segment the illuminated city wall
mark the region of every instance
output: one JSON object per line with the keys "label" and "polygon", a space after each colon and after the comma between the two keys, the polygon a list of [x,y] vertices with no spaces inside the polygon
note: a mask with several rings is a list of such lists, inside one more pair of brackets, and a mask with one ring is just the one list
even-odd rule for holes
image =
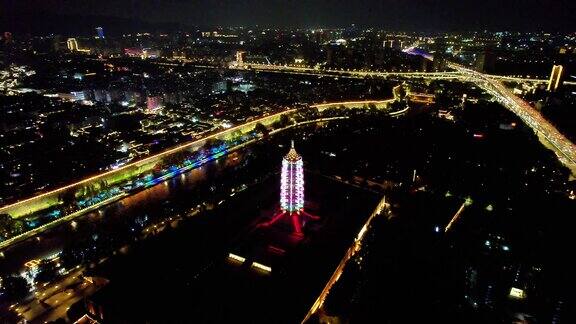
{"label": "illuminated city wall", "polygon": [[334,108],[340,108],[342,107],[350,109],[357,108],[365,108],[370,105],[374,105],[378,109],[384,109],[388,108],[389,104],[395,101],[394,97],[393,99],[373,101],[359,101],[337,102],[314,105],[310,107],[316,108],[320,112],[327,109]]}
{"label": "illuminated city wall", "polygon": [[8,214],[15,218],[21,217],[36,212],[59,204],[61,196],[69,191],[77,191],[87,186],[93,186],[97,188],[104,182],[110,185],[138,176],[150,171],[164,159],[181,152],[195,152],[206,144],[206,140],[227,140],[235,136],[240,133],[246,133],[252,131],[257,123],[267,126],[280,120],[281,115],[289,114],[295,111],[294,109],[285,111],[258,119],[246,123],[220,132],[199,140],[189,142],[163,152],[124,166],[114,170],[106,172],[60,188],[22,200],[13,204],[4,206],[0,208],[0,214]]}
{"label": "illuminated city wall", "polygon": [[[293,113],[297,109],[291,109],[272,115],[263,117],[209,136],[202,139],[186,143],[174,148],[133,163],[126,165],[115,170],[109,171],[57,189],[49,192],[40,194],[0,208],[0,214],[8,214],[15,218],[21,217],[42,210],[58,205],[60,203],[62,194],[72,191],[76,192],[87,186],[92,186],[98,189],[103,182],[110,186],[146,173],[154,169],[163,159],[168,158],[172,155],[186,151],[191,152],[195,152],[206,144],[207,140],[217,139],[222,140],[229,140],[240,134],[252,131],[257,123],[267,126],[279,121],[281,116]],[[383,109],[388,108],[389,103],[393,102],[396,98],[391,99],[372,101],[361,101],[339,102],[321,104],[309,106],[316,109],[320,112],[326,109],[333,108],[365,108],[370,105],[374,105],[379,109]]]}
{"label": "illuminated city wall", "polygon": [[[74,194],[76,204],[80,209],[61,215],[50,222],[25,232],[0,243],[0,249],[33,236],[47,229],[118,200],[130,194],[130,188],[146,188],[167,180],[178,174],[188,171],[211,160],[215,159],[260,139],[255,131],[258,122],[268,128],[269,134],[273,134],[311,123],[346,119],[350,116],[335,116],[318,118],[317,114],[308,114],[305,109],[301,115],[297,109],[291,109],[273,115],[262,117],[208,136],[202,139],[186,143],[163,152],[113,170],[71,184],[0,208],[0,214],[8,214],[15,218],[25,217],[33,213],[62,212],[57,206],[68,207],[69,202],[64,206],[62,197],[69,197]],[[303,211],[304,203],[304,185],[302,167],[302,161],[292,164],[287,179],[291,179],[291,185],[285,187],[292,190],[290,195],[284,195],[286,199],[283,207],[284,213],[292,216],[301,214],[292,211],[299,211],[310,217]],[[214,140],[220,140],[228,143],[211,147],[212,155],[198,160],[190,159],[206,147],[206,143]],[[302,233],[297,219],[293,218],[296,233]],[[288,126],[281,122],[284,116],[291,116]],[[336,107],[344,107],[346,103],[331,103]],[[327,108],[309,106],[320,111]],[[354,106],[354,108],[366,108],[368,105]],[[404,112],[389,112],[390,115]],[[125,192],[122,186],[128,186]],[[183,155],[184,152],[191,152]]]}
{"label": "illuminated city wall", "polygon": [[[266,126],[279,122],[281,116],[294,113],[297,109],[291,109],[279,113],[253,120],[241,125],[225,130],[202,139],[186,143],[179,146],[136,162],[121,167],[117,169],[100,174],[45,193],[40,194],[0,208],[0,214],[8,214],[15,218],[22,217],[60,204],[62,195],[71,192],[77,192],[87,187],[91,187],[99,190],[102,183],[111,186],[132,179],[150,172],[164,159],[169,158],[175,154],[185,152],[196,152],[205,145],[207,140],[229,140],[254,130],[255,124],[260,123]],[[389,103],[396,99],[389,99],[387,100],[372,101],[338,102],[309,106],[316,109],[320,112],[326,109],[333,108],[365,108],[370,105],[374,105],[380,109],[387,108]],[[292,127],[293,125],[272,131],[270,132],[273,133]],[[301,121],[299,124],[307,123],[309,121]]]}

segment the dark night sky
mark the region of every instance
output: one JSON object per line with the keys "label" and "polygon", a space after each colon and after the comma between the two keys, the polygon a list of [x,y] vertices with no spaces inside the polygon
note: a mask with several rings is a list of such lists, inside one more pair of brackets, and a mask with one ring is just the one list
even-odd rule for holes
{"label": "dark night sky", "polygon": [[372,26],[387,29],[418,30],[521,30],[576,31],[576,0],[360,0],[174,0],[0,0],[2,7],[0,13],[0,27],[19,29],[25,24],[32,32],[35,24],[42,25],[42,29],[58,28],[71,22],[57,18],[63,15],[116,17],[153,22],[167,22],[178,23],[184,26],[237,26],[242,25],[251,26],[258,25],[288,27],[341,27],[355,23],[359,26]]}

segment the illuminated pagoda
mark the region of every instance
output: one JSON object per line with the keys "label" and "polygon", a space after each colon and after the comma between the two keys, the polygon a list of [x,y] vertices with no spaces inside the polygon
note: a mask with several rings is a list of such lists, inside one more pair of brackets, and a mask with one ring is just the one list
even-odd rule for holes
{"label": "illuminated pagoda", "polygon": [[291,218],[294,234],[298,235],[302,235],[302,226],[303,228],[302,215],[314,219],[319,217],[308,214],[304,210],[304,183],[303,160],[301,156],[296,151],[294,147],[294,142],[292,141],[290,150],[286,156],[282,160],[281,178],[280,195],[280,211],[269,221],[261,225],[268,226],[276,222],[284,216]]}
{"label": "illuminated pagoda", "polygon": [[303,162],[302,158],[296,151],[294,147],[294,142],[292,141],[291,149],[282,161],[281,179],[280,198],[280,205],[283,212],[291,213],[300,212],[304,207],[304,187]]}

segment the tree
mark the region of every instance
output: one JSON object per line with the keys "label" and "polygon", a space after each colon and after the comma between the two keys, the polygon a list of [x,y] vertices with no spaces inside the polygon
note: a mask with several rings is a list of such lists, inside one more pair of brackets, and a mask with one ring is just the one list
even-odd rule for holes
{"label": "tree", "polygon": [[264,136],[266,136],[270,133],[269,132],[268,128],[261,123],[257,123],[255,126],[254,131],[258,133],[260,133]]}
{"label": "tree", "polygon": [[20,235],[26,231],[26,227],[24,223],[21,219],[13,219],[12,227],[11,232],[12,236]]}
{"label": "tree", "polygon": [[179,151],[181,152],[176,152],[167,156],[163,158],[161,164],[163,169],[164,168],[172,166],[176,166],[182,164],[184,160],[185,160],[189,157],[189,153],[185,151]]}
{"label": "tree", "polygon": [[59,201],[63,203],[65,205],[69,205],[75,202],[76,201],[75,192],[72,190],[70,188],[59,195]]}
{"label": "tree", "polygon": [[93,184],[87,184],[80,189],[81,193],[80,197],[87,197],[85,196],[91,197],[94,195],[94,191],[95,191],[92,185]]}
{"label": "tree", "polygon": [[38,266],[38,273],[35,278],[36,282],[51,282],[57,277],[58,273],[56,265],[53,261],[45,260],[43,260]]}
{"label": "tree", "polygon": [[22,299],[28,295],[30,291],[30,287],[28,283],[25,279],[20,276],[9,276],[3,279],[2,284],[3,289],[8,298],[12,300],[18,300]]}
{"label": "tree", "polygon": [[65,269],[71,269],[84,262],[83,254],[81,251],[81,247],[69,245],[64,247],[62,252],[60,258],[62,265]]}
{"label": "tree", "polygon": [[20,234],[25,231],[25,226],[22,220],[12,218],[9,214],[0,214],[0,236],[4,238],[9,238]]}
{"label": "tree", "polygon": [[285,127],[289,125],[290,121],[289,117],[285,114],[280,116],[280,123],[281,127]]}
{"label": "tree", "polygon": [[390,104],[391,111],[399,111],[405,108],[406,107],[405,103],[403,103],[399,101],[395,101]]}
{"label": "tree", "polygon": [[225,143],[223,140],[212,138],[206,140],[204,145],[203,145],[202,149],[207,150],[209,150],[213,148],[224,144]]}
{"label": "tree", "polygon": [[232,139],[234,140],[238,139],[242,137],[242,132],[239,130],[235,130],[232,134]]}
{"label": "tree", "polygon": [[407,93],[405,89],[404,90],[404,85],[400,85],[398,88],[397,92],[395,94],[396,99],[401,101],[402,100],[406,97]]}
{"label": "tree", "polygon": [[4,238],[8,238],[10,235],[10,230],[12,222],[12,218],[10,215],[6,214],[0,214],[0,235]]}

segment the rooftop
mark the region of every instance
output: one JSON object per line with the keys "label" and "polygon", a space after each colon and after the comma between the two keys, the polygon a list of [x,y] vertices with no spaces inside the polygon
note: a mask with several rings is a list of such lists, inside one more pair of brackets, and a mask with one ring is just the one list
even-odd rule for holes
{"label": "rooftop", "polygon": [[287,155],[285,156],[285,160],[286,160],[290,162],[295,162],[301,160],[302,158],[296,151],[294,147],[294,141],[292,141],[291,144],[291,148]]}

